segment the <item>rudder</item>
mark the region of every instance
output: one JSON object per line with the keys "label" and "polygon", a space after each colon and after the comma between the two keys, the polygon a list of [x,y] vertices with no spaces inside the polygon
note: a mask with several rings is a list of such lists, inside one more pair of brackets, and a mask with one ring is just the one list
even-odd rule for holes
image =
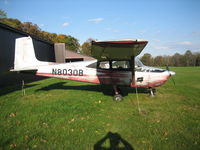
{"label": "rudder", "polygon": [[48,62],[42,62],[36,59],[33,43],[32,38],[30,37],[23,37],[21,38],[17,38],[15,42],[15,52],[14,65],[14,69],[13,71],[27,70],[31,70],[36,69],[39,67],[37,66],[46,65],[48,64]]}

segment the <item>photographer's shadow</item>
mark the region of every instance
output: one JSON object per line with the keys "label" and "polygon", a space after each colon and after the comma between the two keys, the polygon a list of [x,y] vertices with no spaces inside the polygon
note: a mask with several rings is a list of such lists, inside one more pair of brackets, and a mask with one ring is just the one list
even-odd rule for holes
{"label": "photographer's shadow", "polygon": [[[125,140],[117,133],[108,132],[107,135],[97,142],[94,146],[94,150],[134,150],[134,148]],[[109,140],[110,145],[111,146],[107,147],[104,146],[107,140]]]}

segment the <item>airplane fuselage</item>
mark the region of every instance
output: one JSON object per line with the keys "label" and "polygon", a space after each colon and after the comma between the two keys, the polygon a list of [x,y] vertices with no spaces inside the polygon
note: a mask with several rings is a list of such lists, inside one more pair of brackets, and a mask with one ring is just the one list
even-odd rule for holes
{"label": "airplane fuselage", "polygon": [[[117,85],[121,86],[142,87],[155,87],[160,86],[166,82],[170,76],[169,72],[166,70],[154,68],[140,67],[136,67],[135,72],[135,81],[136,82],[132,83],[132,74],[130,70],[128,69],[117,69],[103,68],[103,69],[96,66],[97,61],[87,61],[83,62],[74,62],[72,63],[54,64],[42,66],[39,66],[37,70],[36,75],[49,77],[58,78],[69,80],[72,80],[86,82],[98,84]],[[94,64],[93,66],[91,65]]]}

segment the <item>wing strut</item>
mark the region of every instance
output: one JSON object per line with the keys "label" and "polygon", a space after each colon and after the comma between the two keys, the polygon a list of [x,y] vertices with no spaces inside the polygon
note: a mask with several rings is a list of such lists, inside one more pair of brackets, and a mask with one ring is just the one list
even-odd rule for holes
{"label": "wing strut", "polygon": [[135,83],[135,56],[131,56],[131,68],[132,78],[131,85],[134,85]]}

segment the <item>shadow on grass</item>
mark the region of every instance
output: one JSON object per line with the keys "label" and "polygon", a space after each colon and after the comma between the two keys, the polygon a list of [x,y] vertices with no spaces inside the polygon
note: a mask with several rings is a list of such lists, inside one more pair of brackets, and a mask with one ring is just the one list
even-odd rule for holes
{"label": "shadow on grass", "polygon": [[[5,95],[11,93],[15,91],[22,90],[22,85],[15,85],[7,87],[1,89],[0,92],[0,96]],[[37,85],[39,84],[33,84],[31,85],[26,85],[25,84],[24,89],[32,87]]]}
{"label": "shadow on grass", "polygon": [[16,91],[22,89],[22,80],[24,81],[25,85],[25,88],[27,88],[37,85],[37,84],[30,85],[26,85],[28,83],[29,83],[41,80],[48,79],[45,77],[36,76],[32,74],[28,74],[13,72],[4,72],[2,73],[1,71],[0,76],[0,96]]}
{"label": "shadow on grass", "polygon": [[[67,83],[65,82],[57,82],[59,83],[55,83],[37,90],[38,91],[47,91],[55,89],[58,89],[73,90],[89,91],[102,92],[104,95],[113,96],[113,90],[112,86],[108,85],[79,85],[75,86],[65,85],[63,85]],[[123,96],[127,96],[129,92],[130,93],[136,93],[136,89],[135,88],[125,87],[120,87]],[[148,93],[147,89],[145,88],[138,88],[138,93]]]}
{"label": "shadow on grass", "polygon": [[[94,146],[94,150],[134,150],[134,149],[130,143],[129,143],[125,140],[117,133],[108,132],[106,136],[105,136],[97,142]],[[106,144],[108,143],[107,141],[109,140],[109,146],[108,149]],[[104,146],[105,144],[106,146],[106,147]]]}

